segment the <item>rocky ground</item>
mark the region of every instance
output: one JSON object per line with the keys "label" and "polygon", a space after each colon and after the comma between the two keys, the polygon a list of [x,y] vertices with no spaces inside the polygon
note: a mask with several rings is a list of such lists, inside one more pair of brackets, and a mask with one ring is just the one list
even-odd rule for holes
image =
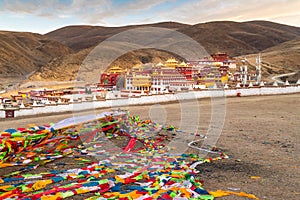
{"label": "rocky ground", "polygon": [[[208,190],[214,191],[218,189],[227,190],[242,191],[254,194],[260,199],[270,199],[274,200],[289,199],[300,199],[300,185],[299,178],[300,166],[299,162],[300,158],[299,128],[300,120],[299,116],[300,112],[299,102],[300,94],[294,94],[290,95],[264,96],[229,98],[226,99],[226,103],[221,106],[226,112],[225,123],[216,145],[232,157],[226,160],[201,165],[197,168],[200,172],[199,175],[204,181],[204,188]],[[200,99],[202,100],[182,103],[175,103],[156,105],[133,106],[128,108],[132,114],[136,114],[145,120],[149,118],[177,126],[188,127],[184,125],[191,125],[199,123],[198,130],[199,133],[206,134],[211,120],[211,111],[212,105],[217,106],[209,99]],[[72,116],[73,112],[61,114],[54,114],[46,116],[38,116],[30,118],[16,119],[11,120],[5,119],[0,120],[0,130],[13,127],[23,127],[29,124],[45,124],[51,122],[57,122],[61,120]],[[241,197],[229,196],[220,199],[246,199]],[[51,163],[43,167],[45,170],[53,167]],[[194,115],[197,108],[201,116]],[[182,120],[183,115],[191,117],[185,117],[186,121]],[[74,162],[74,160],[70,159],[64,162]],[[91,114],[91,110],[82,114]],[[104,110],[97,110],[98,113]],[[180,108],[184,108],[182,112]]]}

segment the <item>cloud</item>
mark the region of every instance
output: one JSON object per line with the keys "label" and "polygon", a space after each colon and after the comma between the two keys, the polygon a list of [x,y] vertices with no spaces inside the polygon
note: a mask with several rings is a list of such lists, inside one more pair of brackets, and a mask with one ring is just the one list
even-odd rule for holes
{"label": "cloud", "polygon": [[[249,0],[245,1],[235,0],[228,1],[220,0],[203,0],[201,1],[195,1],[194,3],[186,4],[173,10],[174,13],[178,13],[175,16],[170,13],[161,14],[161,18],[166,19],[172,18],[174,21],[188,22],[193,24],[202,22],[218,20],[223,20],[246,21],[258,19],[271,20],[279,19],[283,17],[291,16],[300,15],[300,1],[288,0]],[[298,22],[298,27],[300,24],[300,19]],[[288,19],[286,23],[290,22]]]}
{"label": "cloud", "polygon": [[[117,26],[138,23],[149,22],[147,23],[162,21],[176,21],[184,23],[193,24],[210,21],[221,20],[247,21],[257,19],[272,20],[284,23],[289,23],[295,25],[300,25],[299,19],[300,15],[299,9],[300,5],[300,1],[296,0],[247,0],[247,2],[238,0],[191,0],[187,1],[177,0],[133,0],[116,2],[112,0],[69,0],[65,1],[59,0],[49,0],[45,1],[33,0],[5,0],[0,3],[0,13],[9,13],[17,15],[31,15],[54,20],[59,19],[67,19],[74,20],[74,23],[99,24],[110,26],[113,25]],[[167,10],[158,9],[166,4],[170,5]]]}
{"label": "cloud", "polygon": [[94,5],[92,11],[93,9],[93,12],[88,14],[83,14],[83,18],[90,23],[97,23],[100,19],[104,21],[105,21],[108,25],[111,20],[112,19],[116,19],[123,22],[122,18],[127,18],[127,16],[134,15],[138,15],[139,13],[146,12],[152,12],[151,9],[156,6],[158,6],[167,2],[171,2],[174,0],[137,0],[133,1],[125,1],[119,5],[114,5],[112,1],[107,2],[104,7],[104,10],[103,8],[103,4],[99,5]]}
{"label": "cloud", "polygon": [[102,1],[92,0],[87,1],[81,0],[74,0],[67,2],[66,1],[54,0],[41,1],[37,0],[22,1],[10,0],[5,0],[3,4],[0,9],[1,12],[5,12],[29,14],[37,16],[52,18],[56,18],[60,16],[82,16],[86,14],[93,15],[98,12],[99,13],[106,12],[106,8],[111,6],[111,0],[100,0]]}
{"label": "cloud", "polygon": [[124,16],[150,9],[153,7],[163,3],[171,0],[145,0],[125,1],[119,4],[114,4],[113,0],[73,0],[68,2],[64,2],[59,0],[50,0],[44,1],[34,0],[24,1],[8,0],[4,0],[3,4],[0,8],[0,12],[6,12],[22,14],[26,14],[49,18],[53,19],[65,17],[75,17],[79,18],[84,22],[92,23],[96,23],[100,21],[106,21],[111,18],[120,18]]}

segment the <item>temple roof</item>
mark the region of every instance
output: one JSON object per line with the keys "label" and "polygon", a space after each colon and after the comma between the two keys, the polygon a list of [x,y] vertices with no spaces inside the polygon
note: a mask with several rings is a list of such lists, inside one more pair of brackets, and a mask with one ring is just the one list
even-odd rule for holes
{"label": "temple roof", "polygon": [[168,64],[172,63],[176,63],[177,65],[178,61],[177,60],[173,58],[169,58],[166,62]]}
{"label": "temple roof", "polygon": [[111,73],[122,73],[123,71],[124,70],[120,67],[118,66],[114,66],[110,68],[109,68],[108,72]]}
{"label": "temple roof", "polygon": [[163,66],[164,65],[160,62],[157,64],[155,65],[159,67]]}
{"label": "temple roof", "polygon": [[179,66],[182,67],[192,67],[190,66],[186,63],[184,61],[180,63]]}

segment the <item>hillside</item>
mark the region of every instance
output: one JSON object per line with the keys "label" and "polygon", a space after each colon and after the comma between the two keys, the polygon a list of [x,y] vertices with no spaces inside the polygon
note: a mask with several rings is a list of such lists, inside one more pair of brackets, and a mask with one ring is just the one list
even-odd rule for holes
{"label": "hillside", "polygon": [[[297,75],[293,76],[293,82],[294,82],[300,78],[299,76],[300,66],[300,37],[299,37],[295,39],[275,46],[267,49],[263,50],[261,54],[262,56],[262,60],[264,76],[266,76],[270,77],[275,74],[281,74],[298,71]],[[251,54],[242,57],[240,58],[246,57],[247,60],[253,65],[255,64],[255,60],[257,56],[257,54]]]}
{"label": "hillside", "polygon": [[[266,21],[235,22],[227,21],[202,23],[194,25],[190,25],[173,22],[164,22],[160,23],[119,27],[83,26],[69,26],[58,29],[44,35],[29,33],[6,32],[4,31],[0,32],[0,77],[12,77],[13,82],[17,76],[23,79],[29,76],[31,81],[65,81],[74,80],[77,76],[79,67],[84,59],[93,48],[102,41],[120,32],[131,29],[141,27],[155,27],[168,28],[176,30],[189,36],[198,42],[210,53],[222,51],[227,53],[231,56],[247,55],[256,54],[261,51],[267,55],[263,55],[264,61],[278,66],[266,70],[266,75],[274,73],[276,74],[293,71],[299,67],[298,56],[299,52],[293,50],[293,46],[299,44],[287,41],[297,41],[300,36],[300,28]],[[181,61],[181,58],[171,53],[159,51],[152,49],[147,50],[141,49],[124,55],[117,59],[112,65],[118,65],[124,68],[129,68],[137,64],[148,62],[159,62],[167,60],[170,57],[175,57]]]}
{"label": "hillside", "polygon": [[78,51],[95,46],[104,40],[114,35],[127,30],[135,28],[148,27],[156,27],[167,28],[175,30],[182,28],[188,27],[189,25],[173,22],[163,22],[161,23],[152,24],[144,25],[136,25],[120,27],[114,27],[92,26],[67,26],[53,31],[46,34],[47,37],[53,40],[56,40],[68,46],[74,50]]}
{"label": "hillside", "polygon": [[[78,75],[78,71],[81,66],[82,62],[88,54],[94,48],[90,48],[84,50],[55,59],[54,59],[46,65],[40,68],[37,72],[30,76],[28,80],[32,82],[35,81],[45,80],[52,81],[70,81],[76,79]],[[135,65],[139,64],[152,63],[157,63],[166,61],[168,58],[173,57],[178,60],[182,59],[176,55],[166,52],[153,49],[147,49],[145,50],[137,50],[123,55],[114,61],[111,65],[106,67],[108,68],[112,66],[117,65],[123,68],[123,69],[130,68]],[[85,70],[83,71],[88,71],[85,77],[94,77],[95,75],[93,71]],[[96,80],[100,76],[96,75]]]}
{"label": "hillside", "polygon": [[295,71],[300,70],[300,37],[298,37],[298,38],[278,45],[267,49],[263,51],[263,53],[266,62],[271,63],[274,65],[276,65],[286,69],[290,69],[291,71]]}
{"label": "hillside", "polygon": [[296,38],[300,35],[300,28],[280,24],[271,22],[259,21],[241,22],[220,21],[218,22],[212,22],[197,24],[187,28],[178,30],[186,34],[194,39],[207,49],[207,51],[211,53],[219,51],[227,52],[229,55],[233,56],[246,55],[244,54],[257,53],[265,49]]}
{"label": "hillside", "polygon": [[59,42],[51,40],[42,35],[30,33],[13,32],[9,32],[1,31],[0,34],[0,76],[24,76],[31,72],[36,70],[40,67],[46,64],[52,59],[59,56],[66,55],[72,52],[70,48],[64,45]]}
{"label": "hillside", "polygon": [[194,25],[189,25],[172,22],[142,25],[119,27],[82,26],[68,26],[51,32],[45,35],[53,40],[56,40],[65,44],[74,50],[77,51],[94,46],[106,39],[116,34],[129,29],[141,27],[154,27],[171,28],[185,34],[198,42],[210,53],[221,51],[227,52],[231,56],[235,56],[256,53],[265,49],[293,39],[300,36],[300,28],[266,21],[235,22],[227,21],[214,22],[202,23]]}
{"label": "hillside", "polygon": [[[51,32],[45,35],[52,40],[56,40],[68,46],[73,49],[75,53],[53,60],[39,70],[34,75],[30,77],[30,81],[37,80],[73,80],[77,77],[77,72],[82,62],[95,45],[108,38],[120,32],[134,28],[143,27],[151,27],[149,26],[170,28],[183,33],[191,37],[202,45],[210,53],[221,51],[227,52],[230,56],[242,55],[261,52],[259,51],[272,47],[300,36],[300,28],[264,21],[255,21],[239,23],[238,22],[223,21],[219,22],[214,22],[202,23],[194,25],[189,25],[172,22],[131,26],[117,27],[83,26],[68,26]],[[124,68],[129,68],[137,64],[148,62],[159,62],[164,61],[170,57],[181,58],[171,53],[163,52],[152,50],[139,50],[126,54],[117,59],[112,65],[118,65]],[[277,73],[287,71],[281,68],[273,72]],[[291,59],[287,55],[281,59],[282,61]]]}

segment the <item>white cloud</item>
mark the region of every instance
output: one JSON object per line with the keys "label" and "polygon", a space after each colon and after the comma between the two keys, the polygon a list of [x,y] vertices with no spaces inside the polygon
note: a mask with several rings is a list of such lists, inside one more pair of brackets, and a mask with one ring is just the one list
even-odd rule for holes
{"label": "white cloud", "polygon": [[[202,22],[218,20],[225,20],[246,21],[258,19],[270,20],[279,19],[286,16],[300,16],[300,1],[296,0],[249,0],[245,1],[235,0],[228,1],[220,0],[201,0],[203,1],[198,1],[192,4],[188,4],[188,3],[181,7],[176,8],[173,12],[178,14],[172,16],[172,13],[168,13],[162,14],[161,19],[167,19],[171,18],[174,20],[193,24]],[[291,22],[295,25],[295,21],[285,17],[287,23]],[[298,20],[298,27],[300,24],[300,20]]]}
{"label": "white cloud", "polygon": [[[0,6],[0,14],[7,13],[18,15],[24,14],[42,17],[52,19],[77,19],[74,23],[100,24],[113,25],[123,25],[146,22],[175,21],[192,24],[216,20],[223,20],[246,21],[257,19],[272,20],[293,25],[300,26],[299,18],[300,14],[300,0],[249,0],[245,1],[235,0],[193,0],[184,2],[181,6],[177,6],[176,0],[143,0],[125,1],[115,6],[112,0],[74,0],[67,4],[57,0],[48,0],[44,1],[34,0],[21,1],[15,0],[4,0]],[[175,6],[174,8],[163,12],[154,9],[155,7],[167,2]],[[132,21],[128,21],[128,16],[136,15]]]}
{"label": "white cloud", "polygon": [[0,12],[6,12],[17,13],[30,14],[44,17],[48,17],[55,18],[59,16],[67,16],[65,15],[74,16],[82,16],[86,14],[90,14],[91,16],[97,13],[106,12],[111,6],[111,0],[100,0],[102,1],[95,0],[91,0],[87,1],[83,0],[74,0],[69,3],[63,3],[58,0],[53,0],[41,1],[37,0],[23,1],[17,1],[5,0],[0,8]]}

